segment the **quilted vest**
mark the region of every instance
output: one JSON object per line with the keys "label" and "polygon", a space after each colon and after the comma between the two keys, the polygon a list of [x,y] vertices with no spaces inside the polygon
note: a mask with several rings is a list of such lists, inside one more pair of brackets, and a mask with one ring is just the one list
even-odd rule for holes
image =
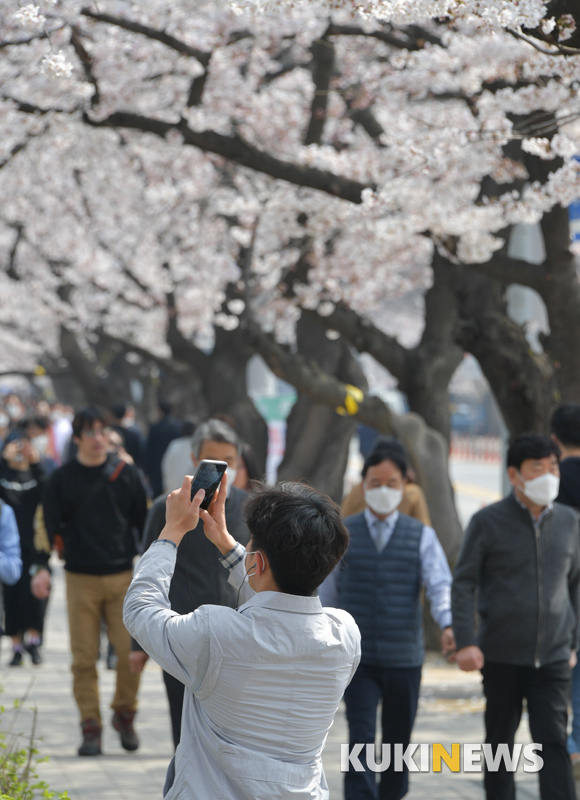
{"label": "quilted vest", "polygon": [[362,641],[362,664],[391,667],[415,667],[423,664],[424,654],[420,597],[421,582],[420,547],[423,524],[416,519],[400,514],[391,538],[379,554],[367,528],[364,513],[345,519],[351,535],[348,551],[343,560],[340,584],[340,606],[352,615],[360,628]]}

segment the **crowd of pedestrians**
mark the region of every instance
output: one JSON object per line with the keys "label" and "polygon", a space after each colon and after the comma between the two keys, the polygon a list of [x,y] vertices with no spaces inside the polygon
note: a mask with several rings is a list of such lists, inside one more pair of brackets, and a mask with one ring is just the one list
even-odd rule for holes
{"label": "crowd of pedestrians", "polygon": [[[50,556],[54,549],[64,561],[74,696],[81,726],[80,756],[101,754],[102,719],[97,667],[103,625],[117,665],[111,723],[127,751],[139,749],[135,724],[140,676],[150,655],[162,665],[176,755],[170,767],[164,797],[203,796],[223,756],[213,737],[228,740],[232,756],[264,772],[260,792],[291,790],[296,797],[326,797],[319,755],[343,691],[351,746],[375,742],[378,707],[382,744],[410,744],[419,699],[423,658],[422,591],[441,632],[441,651],[462,670],[482,670],[487,741],[495,750],[503,744],[511,748],[526,702],[533,741],[542,745],[541,800],[575,799],[572,768],[580,759],[580,668],[577,664],[580,573],[580,405],[567,404],[554,411],[550,434],[524,434],[512,440],[506,457],[511,493],[473,515],[453,574],[431,523],[427,503],[399,441],[381,436],[365,455],[361,480],[344,499],[341,512],[322,496],[293,484],[270,490],[254,486],[248,503],[247,490],[258,475],[252,454],[228,419],[178,421],[164,402],[146,437],[138,426],[131,405],[74,410],[61,404],[33,403],[11,393],[0,404],[0,572],[3,632],[12,642],[9,667],[41,663],[44,620],[51,587]],[[361,753],[362,772],[351,765],[345,776],[345,800],[400,800],[409,790],[409,773],[392,764],[378,776]],[[204,458],[227,462],[225,489],[205,512],[182,481]],[[487,800],[514,800],[514,775],[504,767],[484,773]],[[196,737],[207,758],[198,786],[190,773],[193,756],[184,752]],[[324,690],[312,654],[333,665],[332,692]],[[233,799],[246,777],[228,773],[224,779]],[[201,607],[225,609],[221,614],[190,614]],[[278,694],[266,714],[263,701],[275,688]],[[137,575],[133,577],[136,556],[146,552]],[[280,690],[281,675],[288,684],[288,695]],[[572,706],[572,726],[568,734],[568,708]]]}

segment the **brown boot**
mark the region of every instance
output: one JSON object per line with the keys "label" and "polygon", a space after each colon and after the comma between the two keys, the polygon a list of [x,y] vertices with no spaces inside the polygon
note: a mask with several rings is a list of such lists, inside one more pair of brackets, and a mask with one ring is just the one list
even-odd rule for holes
{"label": "brown boot", "polygon": [[113,728],[119,732],[122,747],[126,750],[131,751],[137,750],[139,746],[139,740],[133,726],[133,722],[136,711],[126,710],[124,711],[116,711],[113,716],[112,721]]}
{"label": "brown boot", "polygon": [[81,725],[83,741],[77,752],[79,756],[95,756],[101,754],[101,726],[97,720],[92,718],[82,720]]}

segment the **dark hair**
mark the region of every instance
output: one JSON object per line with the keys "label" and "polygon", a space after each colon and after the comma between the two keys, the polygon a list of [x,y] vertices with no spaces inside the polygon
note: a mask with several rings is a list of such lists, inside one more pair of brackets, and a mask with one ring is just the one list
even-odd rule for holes
{"label": "dark hair", "polygon": [[158,402],[158,407],[163,416],[166,417],[170,415],[172,408],[172,406],[170,402],[164,399],[160,399]]}
{"label": "dark hair", "polygon": [[406,476],[408,466],[407,459],[404,449],[400,443],[392,437],[380,437],[376,442],[371,451],[366,458],[364,462],[361,474],[364,479],[369,468],[377,465],[386,460],[391,461],[400,471],[403,478]]}
{"label": "dark hair", "polygon": [[104,427],[107,423],[107,417],[105,412],[97,407],[91,406],[76,412],[72,424],[73,436],[80,437],[83,431],[94,427],[95,422],[101,422]]}
{"label": "dark hair", "polygon": [[556,443],[552,440],[550,436],[536,433],[524,433],[514,438],[510,443],[507,454],[507,467],[515,467],[519,470],[523,461],[530,459],[541,459],[549,456],[554,455],[559,459],[560,451]]}
{"label": "dark hair", "polygon": [[126,414],[127,406],[125,403],[120,402],[112,405],[110,408],[111,413],[115,420],[122,420]]}
{"label": "dark hair", "polygon": [[349,534],[341,519],[339,507],[328,497],[301,483],[282,482],[271,488],[263,484],[254,484],[244,508],[244,517],[251,533],[253,550],[262,550],[268,559],[274,580],[282,592],[302,596],[311,596],[340,560],[348,547]]}
{"label": "dark hair", "polygon": [[580,447],[580,404],[572,403],[559,405],[554,411],[551,418],[551,431],[564,446]]}

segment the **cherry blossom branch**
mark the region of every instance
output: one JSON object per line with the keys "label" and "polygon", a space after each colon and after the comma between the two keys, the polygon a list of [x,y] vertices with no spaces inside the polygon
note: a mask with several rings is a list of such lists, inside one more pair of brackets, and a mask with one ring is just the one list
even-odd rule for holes
{"label": "cherry blossom branch", "polygon": [[8,277],[15,281],[19,281],[21,278],[16,269],[16,258],[17,252],[20,242],[24,240],[24,226],[20,223],[15,223],[10,227],[13,227],[16,233],[15,240],[9,254],[8,266],[6,273]]}
{"label": "cherry blossom branch", "polygon": [[360,352],[365,352],[371,355],[400,381],[404,380],[406,371],[409,352],[396,338],[386,334],[374,325],[367,317],[361,316],[355,311],[343,303],[338,303],[331,314],[326,316],[318,315],[321,323],[329,330],[336,330],[343,336]]}
{"label": "cherry blossom branch", "polygon": [[330,84],[334,68],[335,60],[334,45],[328,40],[328,30],[322,37],[314,42],[312,47],[314,92],[312,100],[308,128],[304,138],[304,145],[320,144],[322,139],[328,103]]}
{"label": "cherry blossom branch", "polygon": [[525,42],[541,53],[550,56],[559,56],[580,55],[580,49],[566,46],[555,42],[553,44],[554,49],[548,49],[539,45],[534,39],[535,38],[526,35],[521,32],[507,27],[507,32],[516,38]]}
{"label": "cherry blossom branch", "polygon": [[12,147],[7,157],[2,161],[0,161],[0,170],[9,164],[15,156],[22,152],[27,147],[31,140],[43,134],[47,129],[48,125],[44,125],[38,132],[30,133],[23,141],[19,142]]}
{"label": "cherry blossom branch", "polygon": [[114,113],[102,120],[94,120],[84,113],[83,120],[91,126],[116,128],[121,127],[152,133],[163,138],[172,131],[178,131],[183,137],[184,144],[194,146],[205,152],[210,152],[274,178],[284,180],[292,184],[317,190],[359,205],[362,201],[362,192],[366,189],[376,189],[374,184],[364,184],[346,177],[312,167],[285,161],[262,151],[245,141],[238,135],[229,136],[212,131],[193,131],[183,119],[178,123],[171,123],[137,114],[122,111]]}
{"label": "cherry blossom branch", "polygon": [[80,12],[82,15],[99,22],[102,22],[114,25],[131,32],[137,33],[146,37],[160,42],[182,54],[193,57],[198,60],[205,68],[209,63],[212,54],[200,50],[175,37],[163,30],[159,30],[125,18],[104,13],[96,13],[85,7]]}
{"label": "cherry blossom branch", "polygon": [[79,27],[73,25],[71,28],[71,44],[81,63],[86,77],[89,83],[93,84],[94,90],[90,103],[92,107],[98,106],[100,99],[100,92],[98,82],[93,70],[93,60],[85,48],[82,42]]}
{"label": "cherry blossom branch", "polygon": [[[366,31],[358,26],[331,24],[328,30],[328,35],[335,36],[359,36],[363,37],[374,38],[396,48],[412,51],[423,49],[424,45],[424,41],[418,40],[402,39],[392,34],[382,30]],[[436,44],[441,44],[440,40],[436,40]],[[427,34],[423,37],[427,41]]]}

